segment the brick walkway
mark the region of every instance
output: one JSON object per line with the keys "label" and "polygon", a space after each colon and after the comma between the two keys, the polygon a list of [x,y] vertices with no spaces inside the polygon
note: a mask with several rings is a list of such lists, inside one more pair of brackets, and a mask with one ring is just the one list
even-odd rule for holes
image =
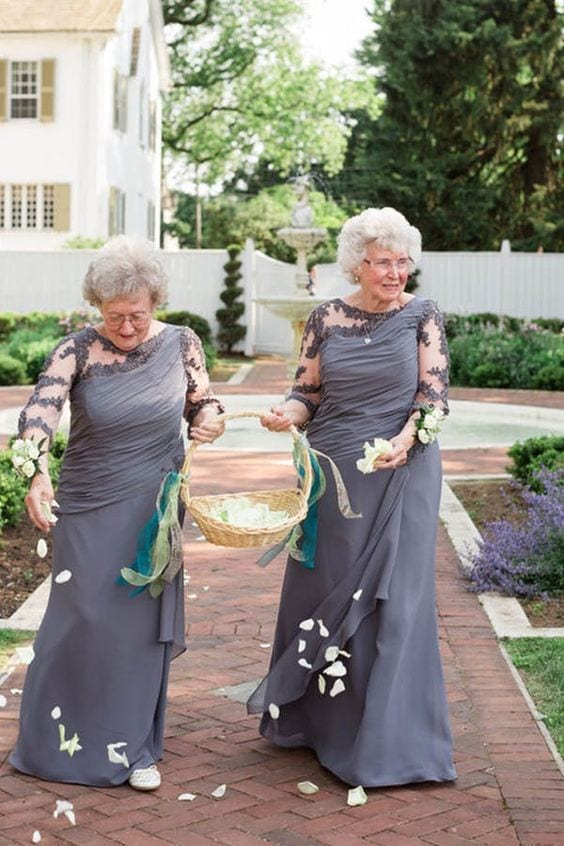
{"label": "brick walkway", "polygon": [[[97,789],[46,783],[14,773],[5,760],[16,734],[19,697],[9,691],[23,687],[23,668],[18,668],[2,686],[8,705],[1,711],[0,846],[31,843],[34,830],[40,830],[43,844],[151,846],[258,846],[266,843],[281,846],[424,846],[517,846],[564,846],[564,782],[511,675],[477,598],[465,590],[456,556],[444,531],[440,529],[437,553],[437,583],[441,641],[455,741],[455,755],[459,778],[454,785],[424,785],[370,790],[367,806],[347,808],[346,787],[322,770],[310,752],[277,750],[257,735],[258,718],[247,716],[240,693],[220,690],[258,680],[267,667],[283,563],[279,558],[265,570],[257,568],[253,551],[221,549],[198,540],[198,531],[189,525],[186,532],[188,651],[174,662],[171,679],[163,786],[154,794],[135,793],[128,787]],[[203,450],[195,454],[193,486],[199,492],[293,485],[293,473],[283,453],[239,454]],[[252,373],[258,394],[262,369],[266,392],[276,393],[284,375],[266,363]],[[470,472],[481,472],[467,450],[445,456],[445,470],[451,461]],[[53,819],[56,798],[73,801],[77,824],[74,828],[64,816]],[[295,784],[309,778],[321,787],[314,797],[302,797]],[[477,449],[488,468],[504,460]],[[224,798],[212,799],[211,792],[222,783],[228,785]],[[194,802],[178,802],[179,793],[197,793]],[[237,390],[251,393],[247,382]]]}

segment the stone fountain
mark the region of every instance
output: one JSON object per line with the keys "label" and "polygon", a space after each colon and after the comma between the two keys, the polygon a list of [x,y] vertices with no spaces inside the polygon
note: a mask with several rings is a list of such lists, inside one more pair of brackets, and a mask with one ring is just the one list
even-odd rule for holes
{"label": "stone fountain", "polygon": [[308,194],[309,180],[307,176],[300,176],[295,181],[296,201],[291,214],[291,226],[279,229],[277,233],[282,240],[296,251],[297,256],[293,292],[286,296],[272,296],[255,299],[258,304],[263,305],[273,313],[290,321],[293,333],[293,348],[288,367],[288,375],[293,378],[298,361],[301,339],[306,321],[313,308],[326,299],[322,297],[317,297],[308,291],[309,277],[307,267],[307,254],[319,243],[325,239],[328,231],[324,228],[314,226],[313,214],[308,202]]}

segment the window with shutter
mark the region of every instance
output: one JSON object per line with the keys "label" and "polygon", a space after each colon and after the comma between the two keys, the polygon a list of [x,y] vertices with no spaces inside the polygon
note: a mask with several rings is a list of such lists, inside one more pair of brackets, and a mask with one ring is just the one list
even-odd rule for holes
{"label": "window with shutter", "polygon": [[130,68],[130,76],[136,76],[137,72],[141,34],[141,29],[138,27],[134,27],[132,31],[131,49]]}
{"label": "window with shutter", "polygon": [[10,87],[10,119],[36,119],[38,115],[38,95],[39,91],[38,80],[38,63],[34,61],[12,61],[10,67],[11,76]]}

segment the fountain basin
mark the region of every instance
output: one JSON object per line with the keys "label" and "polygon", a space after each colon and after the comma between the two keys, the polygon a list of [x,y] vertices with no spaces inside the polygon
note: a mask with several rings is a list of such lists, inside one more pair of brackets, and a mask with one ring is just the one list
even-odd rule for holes
{"label": "fountain basin", "polygon": [[302,295],[286,296],[281,296],[260,297],[255,300],[256,304],[262,305],[277,316],[290,321],[293,334],[292,354],[288,366],[288,376],[293,377],[297,366],[302,336],[305,324],[312,310],[318,305],[326,301],[324,297]]}

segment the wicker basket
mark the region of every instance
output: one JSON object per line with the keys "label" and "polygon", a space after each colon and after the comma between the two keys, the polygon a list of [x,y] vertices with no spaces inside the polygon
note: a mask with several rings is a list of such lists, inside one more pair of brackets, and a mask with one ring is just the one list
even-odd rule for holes
{"label": "wicker basket", "polygon": [[[308,508],[307,504],[312,482],[312,469],[308,451],[304,451],[304,480],[301,488],[285,489],[266,491],[265,490],[192,497],[190,493],[188,478],[196,447],[193,442],[187,450],[182,472],[187,477],[181,488],[182,499],[207,540],[216,545],[231,547],[262,547],[274,544],[285,538],[293,527],[305,518]],[[252,502],[267,504],[272,510],[285,510],[289,516],[284,522],[269,527],[244,527],[233,525],[211,516],[211,506],[239,498],[243,496]],[[238,418],[249,417],[260,418],[264,414],[260,412],[225,413],[221,418],[226,421]],[[295,442],[300,436],[296,428],[292,426],[287,430]]]}

